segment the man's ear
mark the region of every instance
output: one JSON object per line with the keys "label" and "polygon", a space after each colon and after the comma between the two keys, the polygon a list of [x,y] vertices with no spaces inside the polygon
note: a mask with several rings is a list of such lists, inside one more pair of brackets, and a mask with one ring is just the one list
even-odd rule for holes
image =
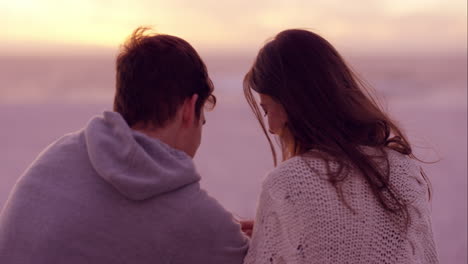
{"label": "man's ear", "polygon": [[194,94],[193,96],[185,100],[183,104],[182,115],[182,122],[183,126],[188,126],[188,127],[192,126],[195,122],[196,118],[196,113],[195,109],[197,100],[198,98],[198,94]]}

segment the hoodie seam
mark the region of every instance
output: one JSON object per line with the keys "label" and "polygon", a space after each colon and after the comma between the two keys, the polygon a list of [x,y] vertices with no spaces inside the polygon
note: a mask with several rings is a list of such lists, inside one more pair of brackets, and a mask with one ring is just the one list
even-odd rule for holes
{"label": "hoodie seam", "polygon": [[[137,147],[135,144],[132,144],[128,156],[128,162],[126,162],[124,160],[125,165],[126,163],[125,170],[123,170],[124,174],[130,174],[127,172],[130,172],[132,168],[134,168],[135,161],[134,163],[135,157],[137,155],[135,155]],[[110,180],[115,180],[115,173],[111,175],[110,176]]]}

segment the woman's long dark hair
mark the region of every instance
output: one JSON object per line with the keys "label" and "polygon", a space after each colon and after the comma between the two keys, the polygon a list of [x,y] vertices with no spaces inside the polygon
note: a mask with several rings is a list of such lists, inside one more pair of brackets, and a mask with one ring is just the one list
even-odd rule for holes
{"label": "woman's long dark hair", "polygon": [[[299,155],[308,155],[312,149],[325,154],[320,157],[328,163],[336,160],[340,166],[338,172],[333,173],[328,169],[329,180],[337,187],[342,195],[339,183],[347,177],[344,168],[353,167],[362,173],[383,208],[404,218],[407,226],[409,222],[408,207],[389,181],[389,163],[386,148],[392,149],[400,153],[414,158],[410,144],[402,131],[379,106],[377,102],[370,93],[367,86],[346,64],[344,60],[330,43],[318,35],[307,30],[293,29],[281,32],[261,49],[252,67],[244,78],[244,92],[247,100],[259,121],[270,144],[275,165],[277,164],[277,155],[264,123],[262,114],[251,90],[271,97],[282,105],[287,115],[287,129],[293,143],[287,144],[285,139],[280,138],[282,148],[283,160]],[[377,150],[377,155],[370,155],[363,150],[365,146]],[[382,159],[385,165],[382,170]]]}

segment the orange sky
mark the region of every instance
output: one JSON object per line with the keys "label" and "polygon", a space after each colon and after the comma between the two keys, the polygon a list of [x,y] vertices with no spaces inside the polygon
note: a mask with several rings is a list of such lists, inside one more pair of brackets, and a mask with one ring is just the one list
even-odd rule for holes
{"label": "orange sky", "polygon": [[73,46],[77,51],[83,46],[97,46],[115,49],[138,25],[154,25],[159,32],[176,35],[185,38],[200,50],[230,50],[235,51],[257,49],[267,39],[283,29],[294,27],[309,28],[323,35],[340,48],[362,51],[406,51],[437,52],[466,51],[467,39],[467,25],[466,0],[313,0],[259,0],[255,1],[179,0],[137,0],[133,1],[113,0],[0,0],[0,22],[3,28],[0,38],[0,52],[33,51],[37,49],[57,51],[64,47]]}

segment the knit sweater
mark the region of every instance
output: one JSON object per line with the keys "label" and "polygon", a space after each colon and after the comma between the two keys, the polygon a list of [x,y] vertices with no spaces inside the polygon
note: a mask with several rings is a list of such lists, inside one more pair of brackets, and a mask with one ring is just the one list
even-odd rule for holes
{"label": "knit sweater", "polygon": [[231,215],[214,199],[207,194],[199,185],[200,178],[190,157],[183,152],[172,148],[162,142],[131,129],[120,115],[114,112],[105,112],[103,116],[94,117],[83,130],[64,136],[41,153],[16,184],[0,216],[0,264],[143,264],[147,263],[172,264],[242,264],[248,246],[248,241]]}
{"label": "knit sweater", "polygon": [[[294,157],[282,163],[267,176],[263,183],[250,247],[244,262],[246,264],[306,264],[381,263],[385,264],[402,263],[432,264],[438,261],[431,225],[427,183],[420,174],[420,169],[410,158],[392,150],[388,150],[390,170],[390,183],[408,206],[410,218],[410,223],[407,230],[402,229],[403,219],[385,210],[380,204],[362,175],[352,168],[341,186],[344,195],[342,200],[336,188],[328,179],[326,163],[322,159],[314,157]],[[337,170],[337,163],[329,163],[332,172]]]}

